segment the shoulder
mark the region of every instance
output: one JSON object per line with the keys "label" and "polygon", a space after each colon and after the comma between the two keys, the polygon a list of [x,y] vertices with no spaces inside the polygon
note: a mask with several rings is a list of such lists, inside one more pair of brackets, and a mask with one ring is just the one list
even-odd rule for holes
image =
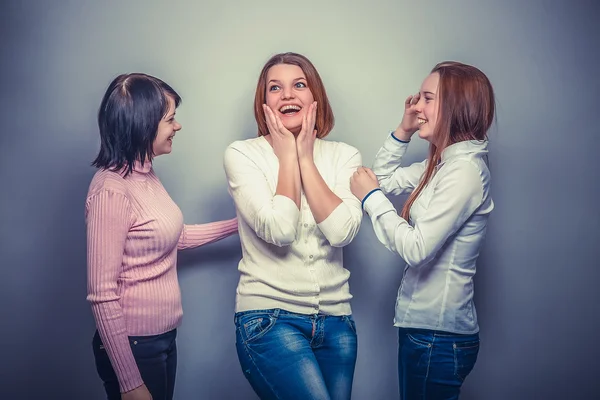
{"label": "shoulder", "polygon": [[319,147],[321,157],[329,159],[336,164],[341,166],[349,163],[360,165],[362,164],[362,158],[361,154],[357,148],[353,146],[343,142],[326,140],[322,139],[317,139],[317,143]]}
{"label": "shoulder", "polygon": [[224,153],[223,164],[226,174],[229,176],[240,173],[246,174],[251,171],[270,169],[277,167],[273,160],[277,159],[272,157],[272,150],[270,146],[263,137],[259,137],[250,139],[234,141],[226,148]]}
{"label": "shoulder", "polygon": [[334,153],[351,155],[356,154],[360,154],[357,148],[349,144],[342,142],[323,139],[316,139],[323,151]]}
{"label": "shoulder", "polygon": [[239,160],[241,158],[248,158],[252,159],[264,152],[265,139],[261,137],[256,137],[258,138],[254,138],[243,140],[234,141],[225,149],[224,158],[225,165],[235,160]]}
{"label": "shoulder", "polygon": [[226,154],[233,151],[244,153],[253,152],[258,152],[263,148],[265,140],[262,136],[254,138],[243,140],[239,140],[235,141],[228,145],[225,151]]}
{"label": "shoulder", "polygon": [[479,177],[480,179],[484,179],[486,175],[489,175],[489,170],[483,155],[479,154],[465,154],[459,156],[448,162],[448,170],[454,171],[456,173],[461,173],[466,175],[475,176]]}
{"label": "shoulder", "polygon": [[121,174],[117,172],[105,169],[101,169],[95,173],[90,184],[87,197],[90,198],[104,191],[108,191],[116,194],[120,194],[127,197],[128,193],[127,182]]}
{"label": "shoulder", "polygon": [[466,195],[481,194],[484,190],[486,183],[489,179],[486,177],[486,173],[482,169],[477,159],[469,157],[459,157],[443,165],[439,172],[440,176],[439,183],[446,182],[448,186],[452,186],[458,189]]}

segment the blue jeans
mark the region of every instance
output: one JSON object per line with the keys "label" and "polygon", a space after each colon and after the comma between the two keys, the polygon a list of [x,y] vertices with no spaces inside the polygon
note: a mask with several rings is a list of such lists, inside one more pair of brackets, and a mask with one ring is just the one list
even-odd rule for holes
{"label": "blue jeans", "polygon": [[399,375],[400,396],[402,400],[454,400],[459,398],[460,390],[463,382],[473,368],[477,359],[479,348],[479,334],[464,335],[438,331],[419,329],[399,328],[399,337],[398,369]]}
{"label": "blue jeans", "polygon": [[311,315],[296,314],[279,309],[243,311],[235,314],[236,336],[236,346],[239,360],[245,376],[258,396],[264,400],[277,399],[350,400],[357,353],[357,338],[355,324],[350,315],[341,316]]}
{"label": "blue jeans", "polygon": [[[154,400],[172,400],[175,383],[177,359],[176,336],[177,332],[175,329],[163,334],[148,336],[130,336],[129,340],[135,360],[143,380]],[[121,400],[120,388],[115,372],[97,331],[93,339],[93,349],[97,371],[103,383],[108,400]]]}

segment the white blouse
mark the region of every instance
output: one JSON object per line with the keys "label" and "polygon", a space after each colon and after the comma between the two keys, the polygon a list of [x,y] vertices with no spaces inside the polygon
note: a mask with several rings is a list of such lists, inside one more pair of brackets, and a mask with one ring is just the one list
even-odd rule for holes
{"label": "white blouse", "polygon": [[442,153],[440,162],[432,179],[412,205],[410,212],[410,223],[401,218],[384,193],[399,194],[412,192],[418,184],[426,168],[427,161],[401,168],[401,160],[409,145],[390,135],[377,155],[372,169],[378,178],[382,191],[373,192],[364,202],[364,207],[371,219],[377,238],[390,250],[399,254],[407,263],[398,296],[394,324],[398,326],[439,330],[457,333],[474,333],[478,331],[476,311],[473,302],[473,280],[476,270],[476,262],[486,231],[488,217],[494,206],[490,192],[490,173],[486,162],[487,152],[487,141],[464,141],[449,146]]}

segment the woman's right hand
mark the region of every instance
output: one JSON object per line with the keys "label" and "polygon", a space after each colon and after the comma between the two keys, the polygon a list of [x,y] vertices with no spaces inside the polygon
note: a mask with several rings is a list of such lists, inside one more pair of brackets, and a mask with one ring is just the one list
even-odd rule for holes
{"label": "woman's right hand", "polygon": [[152,396],[148,390],[145,384],[143,384],[143,385],[139,387],[128,392],[124,393],[121,394],[121,399],[124,400],[152,400]]}
{"label": "woman's right hand", "polygon": [[265,113],[266,121],[269,132],[272,139],[272,144],[275,154],[279,160],[291,158],[297,158],[296,140],[293,134],[287,129],[283,125],[279,117],[272,111],[270,107],[263,103],[263,108]]}
{"label": "woman's right hand", "polygon": [[413,134],[419,129],[419,125],[417,115],[417,108],[416,106],[420,98],[420,92],[414,95],[410,95],[405,101],[405,108],[403,117],[401,122],[398,127],[394,133],[394,136],[398,139],[405,141],[409,141]]}

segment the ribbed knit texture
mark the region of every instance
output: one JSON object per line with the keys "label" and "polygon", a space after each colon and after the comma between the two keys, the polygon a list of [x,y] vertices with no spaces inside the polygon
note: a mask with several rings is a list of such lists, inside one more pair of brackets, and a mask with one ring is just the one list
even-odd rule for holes
{"label": "ribbed knit texture", "polygon": [[180,326],[182,316],[182,306],[176,268],[177,250],[199,246],[217,241],[237,232],[237,219],[198,225],[184,225],[181,211],[171,199],[152,169],[149,162],[142,167],[138,164],[132,174],[124,178],[119,173],[106,170],[97,171],[91,183],[86,201],[88,283],[88,296],[99,333],[118,378],[122,393],[143,385],[142,380],[130,347],[128,336],[141,336],[161,334]]}

